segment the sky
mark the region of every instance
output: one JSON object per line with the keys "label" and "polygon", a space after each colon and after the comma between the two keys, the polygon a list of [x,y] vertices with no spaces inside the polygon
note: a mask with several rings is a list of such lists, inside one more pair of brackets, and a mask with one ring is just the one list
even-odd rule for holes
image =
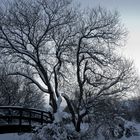
{"label": "sky", "polygon": [[128,58],[134,61],[134,64],[140,76],[140,0],[75,0],[76,2],[81,3],[81,7],[87,8],[85,7],[91,7],[89,8],[95,7],[99,5],[102,7],[104,7],[110,10],[116,10],[119,12],[121,21],[127,29],[128,31],[128,35],[126,45],[121,51],[122,54]]}

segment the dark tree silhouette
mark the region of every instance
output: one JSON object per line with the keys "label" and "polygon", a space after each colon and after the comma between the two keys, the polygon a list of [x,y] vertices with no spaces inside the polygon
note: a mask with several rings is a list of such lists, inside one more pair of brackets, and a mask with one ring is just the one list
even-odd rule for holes
{"label": "dark tree silhouette", "polygon": [[7,74],[9,73],[10,69],[7,65],[8,64],[4,64],[0,65],[0,105],[3,106],[21,106],[23,107],[43,109],[45,106],[45,102],[44,98],[43,93],[42,93],[38,90],[37,89],[34,85],[30,85],[30,81],[28,79],[22,78],[18,76],[8,76]]}
{"label": "dark tree silhouette", "polygon": [[[50,98],[50,104],[55,114],[58,110],[62,100],[62,95],[66,101],[71,114],[72,114],[72,121],[75,127],[76,131],[80,131],[80,126],[83,119],[88,113],[91,107],[93,107],[93,101],[97,100],[102,96],[118,95],[128,91],[135,85],[136,78],[134,73],[132,64],[117,55],[115,50],[124,44],[126,35],[127,34],[125,28],[120,23],[118,14],[106,10],[100,7],[85,12],[79,12],[81,11],[71,7],[71,0],[30,0],[32,1],[24,0],[16,0],[11,3],[5,8],[2,7],[0,13],[0,44],[1,52],[11,60],[11,62],[14,66],[14,72],[10,75],[20,75],[26,77],[42,91],[48,94]],[[71,93],[74,93],[77,100],[77,105],[72,104],[69,98]],[[26,72],[26,68],[30,69],[30,76]],[[77,92],[74,92],[75,88]]]}

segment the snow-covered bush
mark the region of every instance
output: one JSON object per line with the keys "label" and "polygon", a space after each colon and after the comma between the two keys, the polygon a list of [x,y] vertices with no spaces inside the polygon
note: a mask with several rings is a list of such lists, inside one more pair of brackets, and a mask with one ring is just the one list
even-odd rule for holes
{"label": "snow-covered bush", "polygon": [[[138,136],[138,131],[135,126],[134,122],[127,121],[120,117],[117,118],[115,118],[113,123],[112,121],[112,126],[110,126],[108,130],[109,130],[110,133],[107,134],[111,134],[110,137],[111,138],[107,140],[112,140],[113,138],[118,139],[122,138],[123,137],[130,138],[128,137],[134,136]],[[108,137],[108,135],[105,136]],[[105,131],[107,132],[106,129]]]}
{"label": "snow-covered bush", "polygon": [[[81,127],[81,131],[79,133],[75,131],[73,124],[68,121],[64,122],[62,117],[62,121],[58,122],[55,122],[51,124],[47,124],[47,125],[36,128],[35,133],[33,137],[33,140],[98,140],[118,140],[124,137],[127,138],[131,137],[132,136],[137,136],[138,134],[137,128],[136,128],[134,123],[132,122],[127,121],[120,117],[116,117],[113,121],[106,123],[105,122],[101,124],[102,123],[98,123],[94,122],[90,124],[86,123],[82,123]],[[67,115],[64,115],[65,120],[66,119],[70,118],[69,117],[68,113]]]}
{"label": "snow-covered bush", "polygon": [[72,124],[66,125],[65,125],[61,122],[57,123],[48,124],[40,128],[36,128],[36,132],[34,136],[33,135],[33,140],[80,140],[80,136],[79,133],[77,133],[74,129],[73,125]]}
{"label": "snow-covered bush", "polygon": [[[137,125],[133,122],[127,121],[121,117],[117,117],[115,118],[109,122],[110,121],[106,122],[98,123],[94,122],[93,124],[90,124],[88,131],[86,131],[82,138],[82,140],[92,140],[96,139],[95,140],[99,139],[100,140],[100,139],[107,140],[117,140],[123,137],[128,138],[132,136],[138,136],[138,131],[135,125]],[[81,135],[82,137],[82,134]]]}
{"label": "snow-covered bush", "polygon": [[60,124],[56,124],[52,123],[54,124],[48,124],[45,126],[39,129],[38,130],[36,134],[33,138],[33,140],[66,140],[67,138],[67,133],[65,129],[64,130],[64,126],[63,128]]}
{"label": "snow-covered bush", "polygon": [[128,137],[134,136],[138,136],[139,134],[138,129],[140,128],[137,128],[135,123],[133,122],[128,121],[126,122],[124,128],[125,126],[125,137],[130,138]]}

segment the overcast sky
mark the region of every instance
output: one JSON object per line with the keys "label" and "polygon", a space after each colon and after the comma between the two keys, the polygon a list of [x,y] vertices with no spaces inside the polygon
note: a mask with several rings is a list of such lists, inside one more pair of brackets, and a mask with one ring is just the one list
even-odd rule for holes
{"label": "overcast sky", "polygon": [[125,26],[128,29],[129,33],[127,43],[125,48],[123,50],[122,48],[122,53],[128,57],[134,60],[135,65],[139,72],[139,76],[140,74],[140,0],[74,0],[77,2],[81,3],[81,7],[94,7],[99,5],[107,8],[108,9],[112,10],[116,10],[120,13],[121,17],[121,21]]}

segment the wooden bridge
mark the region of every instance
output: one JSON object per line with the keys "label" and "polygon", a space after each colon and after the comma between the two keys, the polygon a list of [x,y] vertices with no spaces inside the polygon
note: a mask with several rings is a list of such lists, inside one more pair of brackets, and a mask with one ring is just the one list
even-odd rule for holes
{"label": "wooden bridge", "polygon": [[13,133],[18,132],[16,133],[25,132],[32,132],[34,127],[38,125],[41,125],[51,123],[53,122],[53,117],[51,113],[36,109],[31,109],[15,106],[0,106],[0,134],[5,133]]}

